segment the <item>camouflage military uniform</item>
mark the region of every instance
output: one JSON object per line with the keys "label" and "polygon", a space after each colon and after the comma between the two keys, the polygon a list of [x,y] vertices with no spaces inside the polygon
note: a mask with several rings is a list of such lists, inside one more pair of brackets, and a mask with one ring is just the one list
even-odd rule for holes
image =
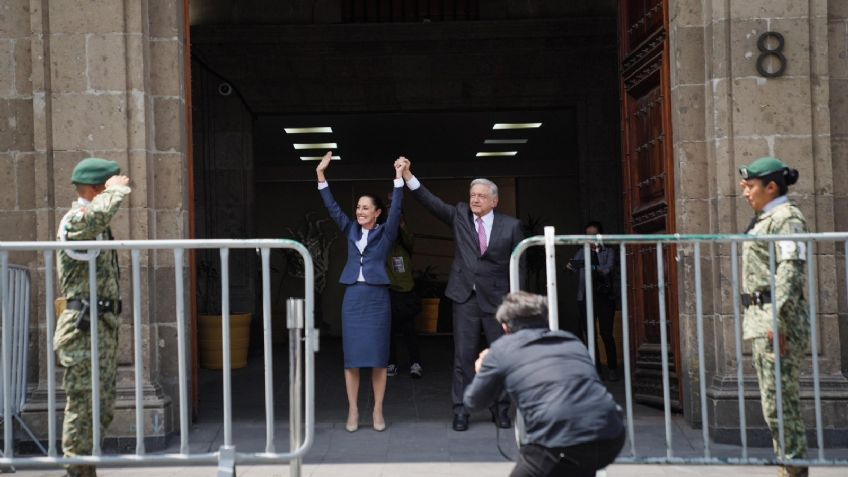
{"label": "camouflage military uniform", "polygon": [[[779,241],[775,243],[775,262],[776,266],[775,295],[772,300],[777,309],[779,332],[785,336],[786,351],[781,356],[783,414],[785,437],[785,458],[790,459],[801,459],[805,457],[807,448],[805,428],[801,414],[799,378],[809,340],[809,327],[807,302],[804,295],[806,250],[805,242]],[[772,304],[750,305],[745,309],[744,328],[744,338],[752,340],[753,361],[758,377],[764,417],[772,433],[775,453],[780,456],[780,448],[776,404],[775,377],[775,357],[772,340],[768,340],[768,332],[772,330]],[[749,233],[760,235],[806,233],[807,229],[805,218],[797,207],[783,196],[774,200],[771,206],[757,216]],[[743,288],[745,293],[770,292],[769,243],[764,241],[757,242],[751,241],[743,244],[743,259],[744,267]]]}
{"label": "camouflage military uniform", "polygon": [[[66,309],[59,316],[54,341],[60,364],[65,367],[64,386],[67,398],[63,425],[62,448],[66,456],[90,455],[92,451],[92,395],[90,345],[90,331],[77,328],[78,310]],[[68,300],[89,299],[88,254],[97,252],[97,300],[120,300],[118,258],[115,250],[91,251],[78,250],[66,251],[58,252],[58,271],[61,295]],[[123,199],[131,190],[125,186],[112,186],[99,194],[89,203],[79,199],[63,218],[58,233],[58,240],[112,240],[109,222],[118,210]],[[98,313],[100,375],[101,430],[105,430],[112,421],[116,387],[118,331],[119,319],[116,313]],[[68,473],[73,476],[95,475],[94,466],[69,466]]]}

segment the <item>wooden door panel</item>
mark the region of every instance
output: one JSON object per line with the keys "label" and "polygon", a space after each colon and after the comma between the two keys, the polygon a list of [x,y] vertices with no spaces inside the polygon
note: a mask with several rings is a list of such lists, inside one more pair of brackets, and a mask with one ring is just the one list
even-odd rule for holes
{"label": "wooden door panel", "polygon": [[[668,73],[669,65],[667,26],[667,0],[619,0],[619,12],[622,115],[622,132],[625,227],[628,233],[641,234],[674,233],[673,161],[671,143]],[[656,245],[633,245],[628,251],[629,298],[634,331],[631,337],[634,363],[634,395],[640,402],[662,404],[662,389],[660,309],[656,249]],[[676,296],[677,284],[674,263],[675,248],[666,246],[663,250],[663,270],[665,278],[665,299],[667,335],[669,340],[670,388],[673,404],[679,408],[680,391],[676,371],[679,367],[678,318]]]}

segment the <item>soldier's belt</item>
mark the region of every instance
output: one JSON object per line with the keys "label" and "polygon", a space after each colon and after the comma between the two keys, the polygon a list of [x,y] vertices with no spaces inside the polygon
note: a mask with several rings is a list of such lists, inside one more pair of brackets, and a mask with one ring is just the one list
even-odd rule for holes
{"label": "soldier's belt", "polygon": [[764,291],[760,292],[756,292],[749,294],[740,294],[740,301],[744,307],[757,306],[761,308],[764,304],[768,304],[772,303],[770,291]]}
{"label": "soldier's belt", "polygon": [[[120,314],[122,309],[122,304],[121,300],[98,300],[97,305],[98,314],[109,313],[116,314]],[[87,312],[90,308],[90,304],[87,300],[79,299],[67,300],[66,308],[69,309],[79,311],[85,310]]]}

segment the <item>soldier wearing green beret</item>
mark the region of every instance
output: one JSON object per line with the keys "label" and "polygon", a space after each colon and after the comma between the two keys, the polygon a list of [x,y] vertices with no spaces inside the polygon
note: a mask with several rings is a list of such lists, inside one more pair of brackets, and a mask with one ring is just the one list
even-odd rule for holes
{"label": "soldier wearing green beret", "polygon": [[[804,242],[785,240],[776,242],[774,255],[776,267],[775,296],[771,295],[769,255],[769,241],[748,241],[743,244],[743,274],[744,338],[752,343],[753,363],[756,370],[760,389],[763,415],[772,434],[775,453],[781,456],[775,387],[776,377],[772,307],[776,307],[778,322],[778,342],[780,358],[785,449],[784,456],[788,459],[804,459],[807,448],[805,426],[801,415],[800,392],[800,374],[809,340],[808,308],[804,293],[806,278],[805,264],[807,250]],[[742,192],[755,214],[746,232],[753,235],[807,233],[806,219],[797,206],[787,198],[788,187],[798,181],[799,173],[774,157],[763,157],[740,169]],[[807,467],[781,466],[778,476],[808,476]]]}
{"label": "soldier wearing green beret", "polygon": [[[61,250],[58,254],[58,272],[61,297],[57,302],[58,323],[53,340],[60,364],[66,368],[63,383],[66,396],[62,441],[63,454],[68,457],[92,455],[93,437],[90,318],[90,310],[97,305],[100,371],[101,435],[112,421],[116,387],[119,315],[121,310],[118,256],[115,250],[90,251],[80,250]],[[59,225],[58,241],[93,240],[113,240],[109,224],[126,196],[131,192],[128,177],[120,175],[120,168],[116,162],[97,158],[88,158],[81,161],[73,171],[72,178],[78,197]],[[89,302],[89,285],[88,262],[92,256],[96,257],[97,279],[97,303]],[[95,466],[72,465],[67,468],[68,476],[96,476]]]}

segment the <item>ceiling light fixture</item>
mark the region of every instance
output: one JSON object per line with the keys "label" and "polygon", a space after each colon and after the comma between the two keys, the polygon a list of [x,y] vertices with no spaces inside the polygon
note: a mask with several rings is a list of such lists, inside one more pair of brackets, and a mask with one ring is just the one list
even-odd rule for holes
{"label": "ceiling light fixture", "polygon": [[509,129],[523,129],[538,128],[542,126],[541,122],[537,123],[496,123],[493,128],[494,130]]}
{"label": "ceiling light fixture", "polygon": [[485,139],[484,144],[498,145],[509,144],[526,144],[528,141],[528,139]]}
{"label": "ceiling light fixture", "polygon": [[[323,156],[300,156],[301,161],[319,161],[323,159]],[[341,156],[332,156],[332,160],[341,160]]]}
{"label": "ceiling light fixture", "polygon": [[518,151],[498,151],[494,152],[478,152],[475,157],[496,157],[513,156],[517,155]]}
{"label": "ceiling light fixture", "polygon": [[304,127],[302,128],[284,128],[286,133],[291,134],[296,134],[319,133],[332,133],[333,131],[331,127]]}
{"label": "ceiling light fixture", "polygon": [[337,143],[333,142],[331,143],[294,143],[293,145],[295,150],[312,149],[338,149]]}

